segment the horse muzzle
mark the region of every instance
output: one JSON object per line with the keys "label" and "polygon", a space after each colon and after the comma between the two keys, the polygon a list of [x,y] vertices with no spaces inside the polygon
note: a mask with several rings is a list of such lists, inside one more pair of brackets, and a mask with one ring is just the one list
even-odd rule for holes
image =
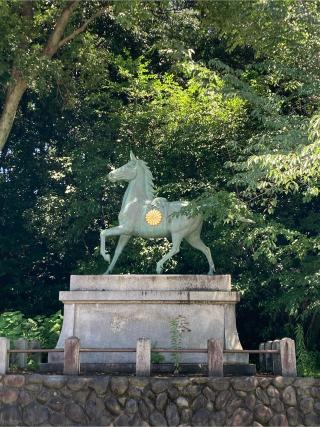
{"label": "horse muzzle", "polygon": [[110,172],[107,176],[107,177],[109,181],[114,183],[115,181],[116,183],[117,179],[114,174],[114,172]]}

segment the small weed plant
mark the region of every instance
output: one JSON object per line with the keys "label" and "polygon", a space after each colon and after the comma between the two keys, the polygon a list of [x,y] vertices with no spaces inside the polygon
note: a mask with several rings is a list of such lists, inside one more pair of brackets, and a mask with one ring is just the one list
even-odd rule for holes
{"label": "small weed plant", "polygon": [[178,373],[180,369],[181,359],[181,353],[177,351],[182,348],[182,343],[183,335],[191,331],[189,328],[189,324],[185,317],[180,315],[174,318],[169,321],[170,325],[170,335],[171,347],[173,351],[171,355],[174,365],[175,373]]}
{"label": "small weed plant", "polygon": [[151,347],[151,362],[152,364],[156,364],[163,363],[165,361],[165,357],[161,354],[156,352],[153,352],[152,349],[157,347],[157,342],[155,341],[156,342],[152,342]]}

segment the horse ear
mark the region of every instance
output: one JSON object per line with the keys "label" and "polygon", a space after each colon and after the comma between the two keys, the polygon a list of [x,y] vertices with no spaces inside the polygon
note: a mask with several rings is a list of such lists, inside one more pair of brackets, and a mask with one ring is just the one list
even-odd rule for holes
{"label": "horse ear", "polygon": [[130,153],[130,160],[132,160],[136,161],[137,160],[135,156],[131,150]]}

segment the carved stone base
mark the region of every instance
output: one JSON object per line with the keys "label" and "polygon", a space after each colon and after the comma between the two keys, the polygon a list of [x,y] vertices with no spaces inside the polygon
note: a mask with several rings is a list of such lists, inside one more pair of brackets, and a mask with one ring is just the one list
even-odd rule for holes
{"label": "carved stone base", "polygon": [[[81,348],[100,348],[135,347],[138,338],[145,337],[150,338],[154,346],[165,348],[171,348],[170,321],[182,315],[186,320],[190,331],[183,334],[182,348],[206,348],[208,338],[219,339],[223,344],[225,349],[242,349],[236,328],[235,305],[240,300],[239,293],[231,291],[231,279],[229,275],[219,276],[191,275],[118,275],[100,276],[71,276],[70,292],[60,292],[60,299],[64,304],[64,322],[57,348],[63,348],[66,337],[75,336],[80,338]],[[92,353],[81,353],[81,363],[134,363],[135,353]],[[182,354],[182,363],[206,363],[206,354]],[[225,354],[225,363],[248,363],[248,354]],[[63,353],[50,353],[49,362],[62,362]],[[171,354],[164,354],[166,361],[171,361]]]}

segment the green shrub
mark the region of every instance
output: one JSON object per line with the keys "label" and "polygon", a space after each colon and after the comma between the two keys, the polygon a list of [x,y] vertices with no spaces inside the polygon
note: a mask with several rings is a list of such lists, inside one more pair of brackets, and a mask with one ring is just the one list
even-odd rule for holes
{"label": "green shrub", "polygon": [[296,346],[297,367],[298,375],[301,376],[320,376],[320,360],[319,353],[314,351],[308,351],[305,345],[304,334],[303,328],[301,324],[298,324],[295,330]]}
{"label": "green shrub", "polygon": [[63,317],[60,310],[48,317],[41,315],[32,318],[27,318],[19,311],[15,311],[11,312],[5,312],[0,315],[0,335],[8,338],[11,340],[15,340],[19,338],[25,338],[28,340],[38,340],[42,348],[54,348],[57,342],[61,329]]}

